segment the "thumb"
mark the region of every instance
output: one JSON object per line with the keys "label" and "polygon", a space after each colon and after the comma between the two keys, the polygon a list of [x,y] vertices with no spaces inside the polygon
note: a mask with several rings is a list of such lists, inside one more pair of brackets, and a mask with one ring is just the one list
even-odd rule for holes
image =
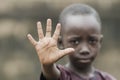
{"label": "thumb", "polygon": [[61,50],[60,53],[59,57],[61,58],[64,57],[64,56],[69,54],[75,51],[74,48],[66,48],[68,49]]}

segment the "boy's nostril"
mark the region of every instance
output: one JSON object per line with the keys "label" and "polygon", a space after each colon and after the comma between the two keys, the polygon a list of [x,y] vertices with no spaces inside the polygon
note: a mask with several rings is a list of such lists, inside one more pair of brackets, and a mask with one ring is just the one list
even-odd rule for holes
{"label": "boy's nostril", "polygon": [[89,55],[90,53],[90,51],[87,47],[83,46],[85,47],[81,47],[83,48],[79,51],[80,55]]}
{"label": "boy's nostril", "polygon": [[84,51],[79,53],[82,55],[89,55],[89,52],[88,51]]}

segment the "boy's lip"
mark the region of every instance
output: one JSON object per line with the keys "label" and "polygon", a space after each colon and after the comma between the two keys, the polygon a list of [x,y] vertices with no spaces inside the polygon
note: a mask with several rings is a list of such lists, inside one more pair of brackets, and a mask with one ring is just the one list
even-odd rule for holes
{"label": "boy's lip", "polygon": [[78,61],[78,62],[87,63],[91,62],[91,58],[80,58]]}
{"label": "boy's lip", "polygon": [[92,58],[91,57],[89,58],[79,58],[78,61],[84,63],[86,63],[91,62]]}
{"label": "boy's lip", "polygon": [[78,59],[81,60],[87,60],[92,58],[94,56],[89,55],[87,56],[79,56]]}
{"label": "boy's lip", "polygon": [[78,58],[81,60],[89,60],[91,58]]}
{"label": "boy's lip", "polygon": [[82,60],[78,60],[83,63],[88,63],[92,61],[89,59],[80,59]]}

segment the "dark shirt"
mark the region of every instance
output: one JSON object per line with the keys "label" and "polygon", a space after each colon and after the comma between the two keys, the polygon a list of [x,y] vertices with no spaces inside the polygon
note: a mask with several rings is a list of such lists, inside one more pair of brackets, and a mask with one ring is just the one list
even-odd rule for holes
{"label": "dark shirt", "polygon": [[[63,66],[59,65],[57,67],[60,71],[61,72],[60,79],[57,80],[117,80],[109,74],[101,71],[99,70],[95,70],[94,75],[95,76],[88,79],[86,79],[74,73],[74,72],[67,68]],[[40,80],[46,80],[42,73],[41,72]]]}

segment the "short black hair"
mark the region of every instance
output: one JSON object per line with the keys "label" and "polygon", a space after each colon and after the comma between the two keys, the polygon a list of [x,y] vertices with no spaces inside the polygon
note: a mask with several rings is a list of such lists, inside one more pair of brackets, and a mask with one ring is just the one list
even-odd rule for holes
{"label": "short black hair", "polygon": [[64,26],[66,17],[69,15],[91,15],[95,16],[96,20],[100,23],[101,26],[101,22],[100,17],[97,11],[92,7],[88,5],[84,4],[73,4],[69,6],[64,9],[61,13],[59,17],[59,22],[60,22],[62,26]]}

